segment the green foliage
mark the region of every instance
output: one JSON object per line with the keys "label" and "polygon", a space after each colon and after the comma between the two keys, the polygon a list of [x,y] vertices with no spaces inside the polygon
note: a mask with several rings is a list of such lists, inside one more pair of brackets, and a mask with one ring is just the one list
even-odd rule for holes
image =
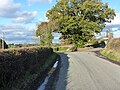
{"label": "green foliage", "polygon": [[115,14],[114,10],[110,8],[109,8],[107,3],[103,4],[100,0],[60,0],[50,11],[49,9],[46,15],[49,19],[51,21],[57,23],[57,27],[56,31],[61,33],[62,35],[61,39],[67,39],[78,47],[81,47],[93,38],[95,33],[100,33],[101,31],[105,26],[105,22],[109,22],[114,18]]}
{"label": "green foliage", "polygon": [[53,37],[52,34],[52,26],[50,22],[43,22],[39,24],[36,32],[36,36],[39,36],[40,38],[40,44],[43,45],[48,45],[49,46],[52,42]]}
{"label": "green foliage", "polygon": [[56,55],[51,48],[41,47],[30,47],[32,48],[27,48],[15,49],[5,50],[0,52],[0,90],[24,90],[27,85],[29,86],[30,83],[33,83],[36,78],[40,77],[43,73],[44,72],[48,71],[51,68],[55,61]]}

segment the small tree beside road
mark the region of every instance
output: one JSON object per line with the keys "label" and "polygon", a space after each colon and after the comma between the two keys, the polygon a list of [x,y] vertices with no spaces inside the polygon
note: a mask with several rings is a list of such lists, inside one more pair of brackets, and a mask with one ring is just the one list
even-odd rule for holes
{"label": "small tree beside road", "polygon": [[36,35],[37,36],[41,37],[40,38],[40,44],[43,45],[48,45],[49,46],[52,42],[53,37],[52,34],[52,27],[50,23],[48,22],[41,22],[38,26],[37,28]]}

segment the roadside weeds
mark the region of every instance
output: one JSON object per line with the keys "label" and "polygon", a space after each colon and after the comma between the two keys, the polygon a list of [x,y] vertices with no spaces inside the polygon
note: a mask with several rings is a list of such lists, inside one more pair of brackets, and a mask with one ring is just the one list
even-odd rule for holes
{"label": "roadside weeds", "polygon": [[93,52],[96,53],[96,57],[97,56],[104,59],[105,60],[109,61],[115,64],[120,65],[120,62],[116,61],[113,60],[106,57],[99,52],[101,51],[95,51]]}

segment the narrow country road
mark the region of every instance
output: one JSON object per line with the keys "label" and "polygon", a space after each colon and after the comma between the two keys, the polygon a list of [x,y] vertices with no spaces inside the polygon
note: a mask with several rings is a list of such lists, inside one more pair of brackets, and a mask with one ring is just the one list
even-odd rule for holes
{"label": "narrow country road", "polygon": [[100,58],[95,55],[95,53],[91,52],[71,52],[69,53],[59,53],[59,54],[61,57],[61,66],[59,74],[59,78],[56,84],[56,90],[120,90],[120,66],[114,64],[110,62]]}

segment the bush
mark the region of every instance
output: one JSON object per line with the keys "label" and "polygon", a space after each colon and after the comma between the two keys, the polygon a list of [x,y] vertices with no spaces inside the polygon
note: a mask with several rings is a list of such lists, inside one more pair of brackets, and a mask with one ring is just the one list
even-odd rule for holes
{"label": "bush", "polygon": [[[12,90],[16,89],[18,90],[25,87],[27,84],[33,81],[34,81],[34,79],[41,75],[42,75],[42,73],[49,69],[50,69],[50,68],[55,61],[55,59],[56,57],[51,48],[36,47],[32,47],[30,48],[25,48],[17,49],[5,50],[0,52],[0,90]],[[54,54],[54,56],[52,55]]]}

